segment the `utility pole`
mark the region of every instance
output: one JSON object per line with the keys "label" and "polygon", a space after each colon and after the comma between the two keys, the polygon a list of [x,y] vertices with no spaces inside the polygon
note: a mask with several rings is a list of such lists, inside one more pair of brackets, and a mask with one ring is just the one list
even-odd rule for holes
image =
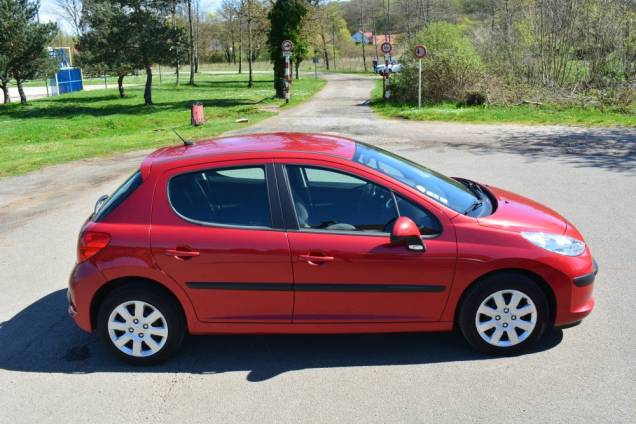
{"label": "utility pole", "polygon": [[362,54],[364,71],[366,72],[367,70],[366,57],[365,49],[366,41],[365,43],[366,38],[364,34],[364,10],[363,6],[364,2],[360,1],[360,30],[362,34]]}

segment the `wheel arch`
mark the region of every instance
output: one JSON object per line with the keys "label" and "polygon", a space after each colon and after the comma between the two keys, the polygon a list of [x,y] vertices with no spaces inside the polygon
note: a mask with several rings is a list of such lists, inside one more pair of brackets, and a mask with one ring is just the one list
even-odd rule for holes
{"label": "wheel arch", "polygon": [[485,273],[474,280],[463,290],[454,312],[453,322],[457,323],[461,309],[465,300],[473,289],[483,280],[500,275],[507,274],[520,274],[525,276],[534,281],[544,294],[548,302],[550,316],[549,317],[549,323],[554,325],[557,309],[556,296],[552,288],[540,275],[528,270],[520,268],[502,268]]}
{"label": "wheel arch", "polygon": [[155,280],[149,278],[136,276],[126,276],[113,279],[109,281],[101,287],[99,289],[92,298],[90,308],[90,318],[91,328],[95,330],[97,323],[97,316],[100,307],[109,294],[121,287],[127,286],[136,287],[145,287],[150,290],[154,290],[159,291],[170,297],[178,307],[181,314],[186,323],[189,323],[188,315],[184,309],[184,306],[178,296],[171,290],[163,284]]}

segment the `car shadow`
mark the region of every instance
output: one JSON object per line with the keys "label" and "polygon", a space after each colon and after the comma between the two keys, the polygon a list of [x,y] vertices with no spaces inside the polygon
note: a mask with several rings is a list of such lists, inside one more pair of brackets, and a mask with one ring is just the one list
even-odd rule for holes
{"label": "car shadow", "polygon": [[[238,371],[248,372],[247,380],[253,382],[265,381],[286,372],[297,370],[340,367],[419,365],[444,362],[491,360],[495,359],[470,350],[459,334],[453,333],[371,334],[357,335],[233,335],[198,337],[189,337],[181,351],[172,359],[165,363],[147,367],[135,367],[119,362],[110,355],[95,335],[80,331],[66,314],[66,290],[58,290],[38,300],[7,321],[0,324],[0,369],[23,372],[36,372],[82,374],[101,372],[129,372],[215,374]],[[550,349],[560,343],[563,337],[562,330],[551,330],[527,355]]]}

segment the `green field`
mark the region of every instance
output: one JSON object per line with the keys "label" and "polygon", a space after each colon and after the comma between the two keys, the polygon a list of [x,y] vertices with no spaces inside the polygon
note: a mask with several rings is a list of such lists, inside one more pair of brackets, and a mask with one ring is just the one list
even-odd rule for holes
{"label": "green field", "polygon": [[553,125],[612,126],[636,127],[636,105],[632,107],[632,113],[622,113],[614,111],[601,112],[598,108],[588,107],[578,107],[554,105],[532,105],[500,106],[490,105],[470,107],[461,107],[453,103],[433,104],[423,104],[422,109],[410,104],[400,104],[382,101],[382,84],[380,80],[374,90],[371,105],[375,111],[386,117],[398,117],[412,120],[431,121],[449,121],[479,123],[508,123]]}
{"label": "green field", "polygon": [[[23,173],[45,166],[78,159],[134,150],[157,147],[178,142],[173,128],[186,138],[199,139],[251,124],[275,114],[276,106],[290,107],[309,98],[324,85],[324,81],[306,77],[293,83],[293,101],[288,106],[274,96],[272,74],[255,74],[255,86],[251,89],[246,89],[246,75],[222,75],[198,74],[197,86],[157,84],[153,87],[153,106],[143,106],[143,86],[128,87],[126,99],[119,98],[116,89],[83,92],[33,101],[27,107],[16,104],[0,105],[0,177]],[[196,101],[204,103],[206,123],[199,127],[190,127],[190,104]],[[244,118],[248,119],[248,123],[238,123],[234,121]]]}

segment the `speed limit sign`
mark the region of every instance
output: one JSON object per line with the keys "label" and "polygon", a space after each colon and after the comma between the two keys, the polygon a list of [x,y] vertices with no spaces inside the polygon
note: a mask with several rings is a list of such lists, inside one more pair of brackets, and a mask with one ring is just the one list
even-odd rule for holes
{"label": "speed limit sign", "polygon": [[293,48],[293,43],[289,40],[284,40],[282,43],[282,50],[285,52],[291,52]]}
{"label": "speed limit sign", "polygon": [[415,58],[421,59],[427,56],[427,50],[425,46],[421,45],[417,45],[414,49],[413,53],[414,53]]}
{"label": "speed limit sign", "polygon": [[392,50],[392,46],[390,42],[383,42],[381,46],[381,51],[386,54],[389,54]]}

